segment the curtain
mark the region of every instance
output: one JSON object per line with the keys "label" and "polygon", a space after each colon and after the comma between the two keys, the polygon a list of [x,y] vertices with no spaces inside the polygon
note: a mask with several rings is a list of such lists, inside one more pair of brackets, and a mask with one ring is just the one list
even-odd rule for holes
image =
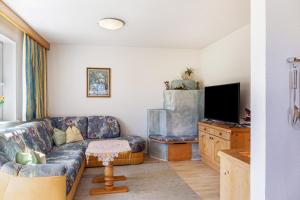
{"label": "curtain", "polygon": [[47,62],[46,53],[46,49],[32,39],[26,34],[24,34],[24,43],[23,47],[24,53],[24,72],[25,78],[24,76],[25,81],[24,104],[25,107],[24,112],[25,120],[28,121],[43,118],[47,116],[47,67],[46,60]]}

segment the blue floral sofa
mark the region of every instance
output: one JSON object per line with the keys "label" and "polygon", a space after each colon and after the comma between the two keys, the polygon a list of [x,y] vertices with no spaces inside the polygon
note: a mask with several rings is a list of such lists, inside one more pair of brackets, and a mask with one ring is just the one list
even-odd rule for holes
{"label": "blue floral sofa", "polygon": [[[18,126],[4,130],[0,134],[0,180],[9,180],[7,184],[0,183],[0,199],[5,199],[3,190],[9,191],[6,195],[6,199],[17,199],[15,192],[9,192],[10,182],[19,182],[25,178],[26,183],[23,188],[18,189],[24,192],[23,196],[30,188],[38,187],[42,185],[52,187],[56,186],[57,194],[54,192],[50,194],[54,195],[49,199],[73,199],[80,179],[85,167],[93,167],[102,166],[102,163],[93,157],[86,158],[85,151],[89,142],[94,140],[117,139],[128,140],[131,148],[131,152],[122,154],[114,161],[114,165],[139,164],[144,161],[143,152],[145,148],[145,140],[137,136],[126,136],[122,137],[120,134],[120,126],[118,122],[114,117],[106,116],[92,116],[88,117],[60,117],[46,118],[40,121],[28,122]],[[70,125],[74,125],[81,131],[84,141],[66,144],[58,147],[54,145],[52,138],[53,128],[57,128],[65,131]],[[44,153],[47,161],[46,164],[28,165],[20,165],[15,162],[17,152],[24,152],[26,148]],[[15,187],[16,183],[10,186]],[[60,178],[59,182],[56,178]],[[63,186],[61,182],[64,182]]]}

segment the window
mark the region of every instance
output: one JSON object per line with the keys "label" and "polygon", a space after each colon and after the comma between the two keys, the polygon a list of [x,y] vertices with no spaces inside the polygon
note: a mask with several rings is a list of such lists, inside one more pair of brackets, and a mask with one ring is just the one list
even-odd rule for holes
{"label": "window", "polygon": [[4,103],[0,105],[0,121],[17,121],[17,111],[16,113],[17,105],[17,78],[17,56],[16,43],[2,35],[0,35],[0,96],[4,96]]}
{"label": "window", "polygon": [[[0,41],[0,95],[2,98],[3,94],[3,43],[4,42]],[[0,108],[0,121],[3,121],[3,108],[1,103]]]}

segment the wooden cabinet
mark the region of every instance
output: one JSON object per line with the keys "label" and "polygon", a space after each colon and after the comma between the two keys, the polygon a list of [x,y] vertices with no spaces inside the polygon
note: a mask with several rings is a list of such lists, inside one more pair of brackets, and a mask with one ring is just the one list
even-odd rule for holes
{"label": "wooden cabinet", "polygon": [[214,158],[213,158],[215,162],[219,163],[220,161],[220,159],[218,153],[220,150],[229,149],[230,149],[230,141],[225,140],[221,138],[215,137],[214,146]]}
{"label": "wooden cabinet", "polygon": [[243,151],[237,150],[229,150],[225,151],[219,151],[220,159],[220,200],[250,200],[250,157],[248,156],[242,155]]}
{"label": "wooden cabinet", "polygon": [[229,125],[217,123],[200,122],[198,125],[199,135],[199,152],[203,161],[204,162],[209,165],[214,169],[219,170],[220,164],[220,159],[217,153],[221,150],[232,149],[244,149],[249,150],[250,146],[250,128],[230,127]]}

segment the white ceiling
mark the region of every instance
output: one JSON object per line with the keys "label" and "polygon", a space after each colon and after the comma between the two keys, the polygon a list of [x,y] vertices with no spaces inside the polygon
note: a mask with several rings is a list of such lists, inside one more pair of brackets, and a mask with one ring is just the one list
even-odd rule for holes
{"label": "white ceiling", "polygon": [[[172,48],[201,48],[219,39],[250,22],[250,0],[3,0],[8,5],[38,32],[51,43],[70,43],[110,45]],[[114,17],[123,19],[127,24],[123,29],[116,31],[112,31],[101,29],[97,24],[98,20],[107,17]]]}

